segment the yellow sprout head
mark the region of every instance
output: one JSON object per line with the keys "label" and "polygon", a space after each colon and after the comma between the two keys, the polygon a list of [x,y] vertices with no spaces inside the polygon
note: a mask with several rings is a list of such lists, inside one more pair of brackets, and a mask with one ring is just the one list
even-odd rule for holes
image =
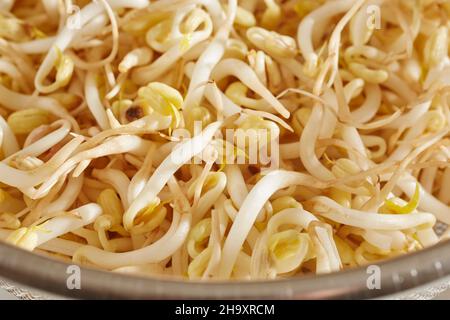
{"label": "yellow sprout head", "polygon": [[165,116],[172,116],[172,128],[177,128],[181,124],[182,118],[180,111],[183,102],[183,98],[179,91],[165,84],[157,82],[153,82],[139,89],[137,102],[144,110],[144,114],[149,114],[153,112],[157,112]]}

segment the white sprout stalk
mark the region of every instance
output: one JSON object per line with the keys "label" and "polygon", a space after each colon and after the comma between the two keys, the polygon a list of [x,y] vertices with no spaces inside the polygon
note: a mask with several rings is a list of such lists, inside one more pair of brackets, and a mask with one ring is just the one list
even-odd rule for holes
{"label": "white sprout stalk", "polygon": [[343,18],[339,21],[332,33],[329,40],[328,49],[328,54],[332,61],[332,69],[330,77],[328,81],[328,87],[331,87],[335,79],[336,74],[338,71],[339,56],[339,52],[341,40],[341,34],[343,30],[350,20],[356,13],[359,9],[367,0],[354,0],[352,6],[346,13]]}
{"label": "white sprout stalk", "polygon": [[367,161],[367,153],[366,148],[362,139],[357,129],[351,126],[343,125],[341,129],[341,133],[344,141],[352,148],[357,151],[360,156],[361,154],[363,158],[357,157],[350,153],[349,158],[354,161],[364,170],[368,169],[369,165]]}
{"label": "white sprout stalk", "polygon": [[[55,238],[41,244],[38,248],[34,250],[39,249],[64,255],[71,257],[79,248],[83,246],[83,244],[76,242],[59,238]],[[10,234],[15,231],[12,230],[0,229],[0,240],[6,240]]]}
{"label": "white sprout stalk", "polygon": [[50,125],[51,129],[52,128],[60,126],[59,128],[50,133],[45,136],[21,149],[5,158],[2,162],[7,163],[14,158],[19,158],[27,156],[38,156],[48,150],[61,141],[69,134],[71,126],[69,122],[65,120],[59,120]]}
{"label": "white sprout stalk", "polygon": [[129,205],[128,198],[128,190],[130,181],[125,173],[116,169],[107,168],[103,169],[94,169],[92,173],[93,177],[112,186],[119,195],[124,209],[127,209]]}
{"label": "white sprout stalk", "polygon": [[85,83],[85,91],[86,101],[89,108],[92,114],[96,120],[101,129],[104,130],[108,129],[110,127],[105,108],[101,102],[96,81],[96,74],[92,72],[88,72],[86,76]]}
{"label": "white sprout stalk", "polygon": [[180,211],[185,212],[192,212],[191,206],[187,197],[183,192],[183,191],[180,186],[175,177],[171,177],[168,182],[168,186],[172,194],[176,195],[176,204],[175,204]]}
{"label": "white sprout stalk", "polygon": [[31,172],[29,171],[22,171],[11,167],[0,161],[0,182],[19,188],[26,188],[40,184],[47,180],[49,176],[53,173],[54,169],[62,165],[69,158],[71,154],[79,145],[82,141],[82,138],[75,138],[58,151],[49,161]]}
{"label": "white sprout stalk", "polygon": [[410,103],[417,99],[417,93],[412,89],[410,87],[403,79],[391,72],[389,75],[388,79],[384,82],[383,81],[383,86],[384,86],[396,93],[399,97],[405,101],[405,102]]}
{"label": "white sprout stalk", "polygon": [[[421,200],[418,207],[429,212],[435,215],[438,220],[448,224],[450,224],[450,207],[437,199],[433,195],[429,193],[425,190],[419,184]],[[408,197],[412,197],[414,195],[417,182],[415,178],[409,174],[405,173],[398,181],[397,184]]]}
{"label": "white sprout stalk", "polygon": [[[77,56],[71,53],[68,54],[74,61],[78,68],[88,70],[95,68],[103,67],[108,68],[108,64],[113,61],[117,54],[119,49],[119,34],[118,23],[116,18],[112,9],[106,0],[96,0],[101,2],[105,9],[109,18],[111,23],[112,33],[112,48],[110,54],[105,58],[99,61],[93,62],[86,62],[82,60]],[[41,90],[46,89],[43,86]]]}
{"label": "white sprout stalk", "polygon": [[[100,206],[94,203],[90,203],[73,210],[66,214],[52,218],[37,226],[29,228],[31,233],[28,239],[17,239],[16,244],[20,246],[24,246],[26,249],[31,250],[50,240],[57,238],[59,236],[80,228],[93,222],[103,212]],[[7,240],[14,241],[13,234],[11,234]]]}
{"label": "white sprout stalk", "polygon": [[317,254],[316,274],[327,273],[340,270],[342,267],[340,257],[333,239],[331,228],[328,224],[325,228],[319,224],[312,226],[313,232],[312,230],[313,235],[312,239],[314,244],[317,249],[316,256]]}
{"label": "white sprout stalk", "polygon": [[220,62],[217,65],[214,69],[211,75],[212,79],[217,82],[230,75],[235,76],[251,89],[257,93],[271,105],[276,111],[280,113],[283,117],[288,118],[290,114],[288,110],[282,105],[260,81],[257,76],[251,68],[246,64],[239,60],[235,59],[225,59]]}
{"label": "white sprout stalk", "polygon": [[405,215],[393,214],[381,214],[377,213],[360,211],[343,207],[331,199],[323,196],[320,196],[313,199],[315,203],[314,207],[314,211],[323,216],[334,221],[348,225],[365,229],[382,230],[403,230],[423,226],[429,226],[434,225],[436,219],[433,214],[424,212],[418,213],[413,213]]}
{"label": "white sprout stalk", "polygon": [[[213,155],[210,159],[209,157],[204,167],[201,171],[197,178],[193,179],[191,186],[188,190],[187,196],[192,199],[193,206],[196,206],[200,197],[209,173],[210,173],[215,160],[217,159],[217,155]],[[212,149],[212,154],[216,153],[216,150],[213,148],[206,148],[203,154],[208,154]]]}
{"label": "white sprout stalk", "polygon": [[127,197],[128,203],[132,203],[137,197],[144,188],[150,176],[152,168],[153,159],[155,151],[155,145],[152,145],[149,149],[147,154],[141,167],[132,178],[128,186]]}
{"label": "white sprout stalk", "polygon": [[319,161],[315,153],[316,152],[315,148],[321,125],[317,125],[322,121],[324,111],[323,110],[323,106],[319,104],[315,104],[307,124],[302,133],[300,141],[300,157],[304,165],[310,174],[320,179],[325,180],[330,180],[334,179],[334,175],[323,165]]}
{"label": "white sprout stalk", "polygon": [[[411,124],[411,127],[405,135],[404,141],[407,142],[412,141],[418,138],[422,135],[426,129],[431,114],[427,113],[429,114],[425,114],[419,122],[415,122],[415,125]],[[410,142],[402,144],[391,153],[386,161],[401,161],[410,153],[414,146]],[[407,123],[404,124],[407,125]]]}
{"label": "white sprout stalk", "polygon": [[[241,108],[228,98],[223,92],[219,91],[220,98],[220,102],[222,105],[223,113],[225,117],[229,117],[233,115],[241,112]],[[211,86],[206,86],[205,91],[205,97],[218,111],[220,108],[217,97],[217,92],[214,92],[214,88]],[[191,79],[193,71],[194,65],[195,64],[191,63],[186,65],[185,71],[187,78]]]}
{"label": "white sprout stalk", "polygon": [[[428,167],[423,169],[420,179],[420,183],[423,188],[429,193],[433,193],[433,185],[435,184],[436,180],[435,181],[438,172],[438,168],[436,167]],[[436,160],[444,162],[447,160],[443,155],[440,154],[435,157]]]}
{"label": "white sprout stalk", "polygon": [[[203,30],[191,32],[187,41],[183,36],[168,50],[153,62],[150,65],[138,68],[132,73],[132,77],[135,82],[143,85],[161,76],[171,68],[179,59],[185,55],[189,55],[190,49],[201,43],[209,37],[213,31],[211,19],[207,15],[204,18],[205,26]],[[205,11],[199,11],[203,13]]]}
{"label": "white sprout stalk", "polygon": [[431,102],[430,100],[422,102],[412,107],[410,111],[400,116],[385,127],[394,129],[402,127],[406,128],[411,127],[416,125],[417,121],[425,115],[428,111],[431,106]]}
{"label": "white sprout stalk", "polygon": [[323,99],[330,107],[325,108],[324,111],[322,123],[319,134],[319,138],[324,139],[331,138],[336,128],[337,123],[337,119],[336,114],[338,111],[338,103],[335,94],[330,90],[326,90],[323,95]]}
{"label": "white sprout stalk", "polygon": [[140,211],[154,201],[158,194],[170,178],[180,167],[202,151],[209,143],[218,129],[220,128],[222,122],[215,122],[206,127],[200,134],[178,145],[172,152],[160,165],[154,172],[148,181],[146,185],[139,195],[130,205],[130,206],[123,216],[123,222],[124,226],[127,230],[131,230],[134,224],[134,219]]}
{"label": "white sprout stalk", "polygon": [[[235,219],[237,215],[238,211],[235,209],[230,200],[226,200],[223,205],[225,214],[227,215],[230,220],[234,222]],[[255,247],[259,234],[258,229],[257,231],[256,227],[252,226],[250,230],[246,239],[247,244],[251,247],[249,248],[255,249]],[[261,210],[257,217],[256,221],[263,211]]]}
{"label": "white sprout stalk", "polygon": [[228,182],[227,185],[227,190],[236,208],[240,208],[248,194],[247,186],[238,165],[234,164],[226,165],[225,170]]}
{"label": "white sprout stalk", "polygon": [[[266,229],[260,235],[256,242],[252,252],[250,264],[250,279],[264,279],[268,278],[270,271],[268,246],[267,248],[268,234]],[[233,271],[236,273],[236,266]]]}
{"label": "white sprout stalk", "polygon": [[354,6],[356,0],[344,0],[340,1],[330,1],[312,12],[302,20],[298,27],[297,34],[297,42],[300,49],[301,53],[306,61],[307,66],[313,68],[317,67],[318,60],[318,56],[315,51],[314,46],[314,42],[321,39],[323,30],[320,26],[318,28],[317,24],[323,23],[334,16],[346,12]]}
{"label": "white sprout stalk", "polygon": [[393,249],[401,250],[406,244],[407,246],[407,241],[405,235],[400,231],[395,231],[365,230],[361,232],[361,235],[366,241],[380,249],[389,251]]}
{"label": "white sprout stalk", "polygon": [[1,137],[1,141],[0,145],[4,155],[5,156],[7,157],[18,152],[19,152],[20,148],[16,138],[14,134],[11,130],[8,124],[0,114],[0,123]]}
{"label": "white sprout stalk", "polygon": [[223,192],[227,184],[227,180],[226,175],[222,172],[216,173],[217,177],[218,175],[217,182],[212,189],[208,190],[204,195],[199,198],[197,205],[193,208],[194,212],[193,219],[193,223],[195,223],[203,218],[206,213],[210,210]]}
{"label": "white sprout stalk", "polygon": [[[179,46],[181,45],[177,44],[158,58],[148,66],[137,68],[132,72],[132,78],[136,83],[143,84],[153,81],[161,76],[171,68],[183,55],[183,51],[180,50]],[[194,47],[195,45],[200,43],[208,37],[206,36],[199,37],[197,33],[194,33],[190,42],[190,46]],[[186,54],[190,53],[186,50]]]}
{"label": "white sprout stalk", "polygon": [[428,247],[437,244],[439,241],[439,237],[438,237],[433,229],[434,228],[428,228],[426,229],[417,231],[417,236],[420,242],[424,247]]}
{"label": "white sprout stalk", "polygon": [[221,3],[217,0],[198,0],[194,2],[197,2],[203,5],[207,10],[212,20],[214,25],[214,29],[218,31],[222,25],[226,22],[226,15],[222,7]]}
{"label": "white sprout stalk", "polygon": [[[104,11],[106,7],[102,4],[97,2],[92,2],[82,8],[75,18],[77,20],[72,22],[80,24],[77,29],[72,26],[65,26],[63,30],[60,31],[53,44],[53,47],[59,48],[62,52],[69,47],[74,38],[84,25]],[[48,74],[50,73],[57,58],[57,54],[55,50],[50,50],[47,54],[40,66],[35,78],[35,88],[39,91],[45,90],[45,86],[43,83]],[[107,3],[113,8],[142,8],[148,5],[148,0],[134,0],[130,1],[120,0],[108,0]]]}
{"label": "white sprout stalk", "polygon": [[223,247],[223,256],[220,267],[219,278],[229,278],[238,255],[245,240],[261,209],[272,194],[281,189],[294,185],[304,185],[313,186],[311,185],[322,186],[313,177],[300,173],[281,170],[277,170],[271,172],[266,175],[252,188],[241,207],[232,225]]}
{"label": "white sprout stalk", "polygon": [[205,280],[211,277],[215,276],[219,266],[221,257],[221,231],[220,214],[220,210],[216,210],[212,209],[211,212],[211,232],[209,240],[208,247],[211,247],[212,251],[210,259],[202,277],[202,280]]}
{"label": "white sprout stalk", "polygon": [[34,250],[41,249],[46,251],[53,252],[59,254],[65,255],[69,257],[73,256],[73,254],[83,245],[79,243],[74,241],[67,240],[59,238],[54,238],[42,244],[37,248]]}
{"label": "white sprout stalk", "polygon": [[42,210],[42,215],[45,215],[63,211],[65,211],[70,208],[70,207],[76,200],[82,188],[84,180],[84,176],[83,174],[77,177],[69,177],[66,187],[57,199],[53,201]]}
{"label": "white sprout stalk", "polygon": [[217,32],[213,40],[199,58],[193,71],[191,80],[189,86],[187,95],[183,104],[183,109],[188,109],[192,106],[199,104],[203,96],[205,88],[201,84],[209,80],[212,71],[223,56],[225,50],[226,40],[228,39],[231,28],[236,15],[237,7],[237,0],[228,0],[228,9],[226,21]]}
{"label": "white sprout stalk", "polygon": [[122,60],[119,65],[119,71],[122,73],[128,72],[131,69],[137,66],[139,66],[147,64],[152,60],[153,56],[153,51],[151,51],[151,49],[144,47],[140,48],[137,48],[128,53],[127,54]]}
{"label": "white sprout stalk", "polygon": [[30,191],[31,198],[36,199],[41,197],[48,193],[48,192],[55,184],[58,181],[59,177],[75,169],[76,165],[82,161],[92,159],[109,155],[129,152],[132,153],[140,150],[146,147],[143,143],[142,139],[136,136],[126,135],[120,136],[109,138],[103,143],[93,148],[79,153],[66,161],[49,177],[47,177],[46,181],[37,189]]}
{"label": "white sprout stalk", "polygon": [[17,111],[18,110],[22,110],[31,107],[36,107],[47,111],[51,113],[60,118],[68,120],[71,124],[75,131],[79,131],[79,126],[75,119],[62,107],[58,101],[54,99],[49,97],[31,96],[23,94],[18,93],[10,90],[0,84],[0,103],[7,108]]}
{"label": "white sprout stalk", "polygon": [[44,53],[51,49],[52,45],[57,37],[52,36],[54,37],[47,37],[42,39],[38,39],[32,40],[26,42],[16,43],[15,46],[17,49],[26,54],[39,54]]}
{"label": "white sprout stalk", "polygon": [[370,148],[375,147],[376,149],[375,151],[373,150],[370,151],[371,157],[373,159],[379,158],[385,154],[387,149],[387,145],[386,141],[382,138],[378,136],[372,135],[361,135],[361,138],[364,144],[367,148]]}
{"label": "white sprout stalk", "polygon": [[113,269],[130,265],[142,265],[152,263],[157,263],[173,255],[180,247],[184,242],[188,234],[191,224],[190,219],[190,215],[186,214],[181,215],[176,211],[174,211],[172,223],[169,229],[162,238],[150,245],[137,250],[121,253],[115,253],[104,251],[95,247],[89,246],[81,247],[74,255],[74,262],[88,261],[100,267],[108,269]]}
{"label": "white sprout stalk", "polygon": [[[375,84],[367,84],[367,85],[364,91],[366,96],[364,103],[358,108],[352,112],[352,118],[357,122],[363,123],[368,121],[372,119],[376,114],[381,104],[381,91],[379,85]],[[397,121],[401,116],[395,120],[393,121]]]}
{"label": "white sprout stalk", "polygon": [[228,225],[229,219],[226,212],[225,213],[224,205],[227,200],[227,198],[223,195],[222,195],[215,205],[215,210],[219,211],[218,212],[219,226],[219,239],[221,242],[224,236]]}

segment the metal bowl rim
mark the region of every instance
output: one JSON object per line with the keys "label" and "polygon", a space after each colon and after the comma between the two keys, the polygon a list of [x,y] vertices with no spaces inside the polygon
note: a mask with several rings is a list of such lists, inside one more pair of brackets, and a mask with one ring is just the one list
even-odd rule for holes
{"label": "metal bowl rim", "polygon": [[81,290],[69,290],[67,284],[68,275],[67,268],[70,264],[32,253],[4,243],[0,243],[0,276],[17,283],[62,296],[77,298],[159,299],[304,299],[327,298],[372,298],[391,294],[423,285],[450,274],[450,255],[445,253],[450,252],[450,243],[444,242],[420,251],[376,263],[379,268],[381,288],[369,289],[367,283],[371,274],[366,267],[357,267],[323,275],[311,275],[275,280],[211,282],[196,282],[179,280],[159,279],[128,275],[81,267]]}

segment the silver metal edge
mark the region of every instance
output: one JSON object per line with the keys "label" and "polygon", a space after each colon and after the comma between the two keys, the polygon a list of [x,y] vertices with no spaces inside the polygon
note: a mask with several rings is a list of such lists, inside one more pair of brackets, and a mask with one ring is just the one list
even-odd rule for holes
{"label": "silver metal edge", "polygon": [[323,275],[312,275],[269,281],[234,281],[205,283],[147,278],[120,274],[81,267],[81,290],[69,290],[66,285],[68,264],[22,250],[0,242],[0,275],[5,278],[24,285],[61,296],[92,299],[353,299],[376,298],[423,285],[450,274],[450,243],[445,242],[418,252],[377,263],[381,272],[381,288],[372,290],[367,289],[366,281],[369,275],[364,267],[360,267]]}

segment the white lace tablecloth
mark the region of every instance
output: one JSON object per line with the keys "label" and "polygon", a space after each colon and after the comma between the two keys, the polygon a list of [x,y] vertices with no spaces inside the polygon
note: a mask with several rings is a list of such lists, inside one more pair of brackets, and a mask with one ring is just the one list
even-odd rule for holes
{"label": "white lace tablecloth", "polygon": [[12,285],[5,281],[0,279],[0,299],[9,299],[14,298],[22,300],[45,300],[48,298],[43,295],[31,292],[30,290],[21,289],[17,287]]}
{"label": "white lace tablecloth", "polygon": [[443,299],[450,299],[450,277],[448,277],[443,280],[434,282],[432,285],[423,286],[423,287],[416,289],[409,290],[408,292],[403,292],[392,295],[385,298],[389,299],[412,300],[420,300]]}

